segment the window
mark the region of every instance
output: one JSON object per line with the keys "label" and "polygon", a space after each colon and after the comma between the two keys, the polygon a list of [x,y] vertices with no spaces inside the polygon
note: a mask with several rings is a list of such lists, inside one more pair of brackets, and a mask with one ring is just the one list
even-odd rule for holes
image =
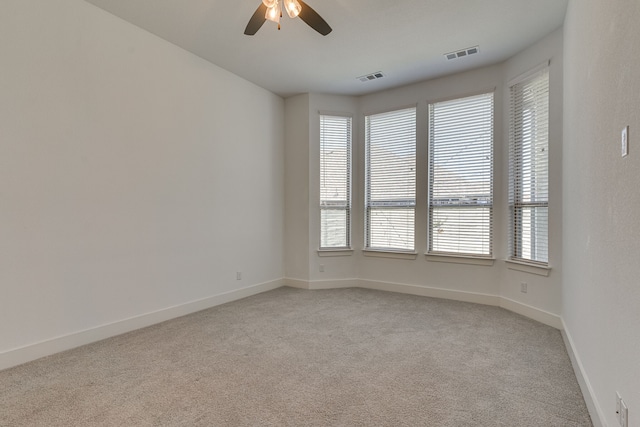
{"label": "window", "polygon": [[400,251],[414,251],[414,236],[416,180],[416,107],[389,112],[366,116],[365,121],[366,166],[365,213],[365,248],[370,249]]}
{"label": "window", "polygon": [[509,190],[510,224],[510,259],[544,265],[548,264],[548,152],[549,81],[548,68],[547,67],[510,87],[510,127]]}
{"label": "window", "polygon": [[320,248],[350,248],[351,178],[351,161],[352,121],[351,117],[320,115],[320,199],[321,227]]}
{"label": "window", "polygon": [[430,104],[429,109],[429,188],[428,203],[429,239],[428,252],[434,254],[450,254],[468,256],[491,256],[492,252],[493,174],[493,93],[479,95]]}

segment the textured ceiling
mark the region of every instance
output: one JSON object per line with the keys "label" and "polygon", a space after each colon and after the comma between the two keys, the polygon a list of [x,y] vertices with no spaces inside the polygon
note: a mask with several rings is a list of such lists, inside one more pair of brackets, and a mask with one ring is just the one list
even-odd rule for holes
{"label": "textured ceiling", "polygon": [[[243,35],[245,25],[262,0],[85,0],[117,16],[283,97],[308,92],[359,95],[475,68],[503,61],[561,26],[568,0],[304,0],[332,26],[333,32],[323,38],[298,18],[282,17],[280,32],[274,23],[267,21],[254,37]],[[470,57],[447,61],[442,54],[476,45],[480,45],[480,52]],[[362,83],[356,77],[382,70],[384,78]]]}

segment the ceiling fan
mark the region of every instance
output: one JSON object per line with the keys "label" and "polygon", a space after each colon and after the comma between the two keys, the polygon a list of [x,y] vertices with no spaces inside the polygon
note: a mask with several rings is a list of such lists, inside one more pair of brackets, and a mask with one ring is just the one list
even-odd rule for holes
{"label": "ceiling fan", "polygon": [[312,28],[324,36],[330,33],[332,29],[322,17],[313,9],[301,0],[262,0],[262,2],[250,19],[244,31],[244,35],[255,35],[267,19],[278,24],[278,29],[280,29],[280,19],[282,15],[282,5],[284,2],[284,9],[291,18],[299,17]]}

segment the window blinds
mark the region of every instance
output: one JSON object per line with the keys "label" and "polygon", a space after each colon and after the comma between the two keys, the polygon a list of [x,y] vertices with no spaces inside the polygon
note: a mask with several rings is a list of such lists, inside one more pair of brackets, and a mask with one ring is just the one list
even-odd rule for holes
{"label": "window blinds", "polygon": [[493,178],[493,93],[479,95],[430,104],[429,109],[429,193],[428,197],[429,227],[429,253],[435,253],[474,256],[490,256],[492,252]]}
{"label": "window blinds", "polygon": [[320,195],[321,225],[320,248],[350,248],[351,176],[351,161],[352,121],[351,117],[320,115]]}
{"label": "window blinds", "polygon": [[548,261],[548,189],[549,185],[548,172],[549,86],[548,67],[534,74],[534,75],[510,87],[510,149],[509,172],[510,240],[511,259],[547,265]]}
{"label": "window blinds", "polygon": [[414,251],[414,237],[416,180],[416,107],[365,116],[366,174],[365,203],[366,212],[365,225],[365,247],[370,249]]}

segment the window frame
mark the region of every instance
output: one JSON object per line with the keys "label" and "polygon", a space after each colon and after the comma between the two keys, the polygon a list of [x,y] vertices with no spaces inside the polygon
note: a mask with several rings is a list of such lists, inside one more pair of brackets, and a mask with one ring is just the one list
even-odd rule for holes
{"label": "window frame", "polygon": [[[508,194],[509,216],[509,253],[507,261],[516,269],[520,266],[524,267],[528,266],[545,270],[549,268],[549,192],[550,188],[549,173],[549,157],[550,93],[550,77],[549,62],[535,68],[515,79],[509,83],[509,185]],[[547,231],[543,237],[534,230],[531,231],[531,241],[537,245],[544,244],[543,250],[546,255],[546,259],[539,259],[535,256],[527,257],[523,254],[524,249],[523,212],[529,209],[534,211],[542,210]],[[544,185],[538,184],[540,172],[529,172],[531,181],[535,181],[535,189],[525,194],[524,187],[523,170],[534,170],[538,160],[526,160],[535,158],[535,148],[542,148],[546,161],[544,165]],[[528,121],[533,122],[542,114],[546,114],[540,124],[546,129],[542,145],[538,140],[539,132],[533,126],[523,130],[522,117],[527,106],[522,104],[526,104],[536,117]],[[517,98],[516,90],[520,87],[526,85],[538,85],[538,79],[543,79],[542,95],[537,94],[527,102],[523,99]],[[529,149],[531,151],[526,157],[523,153],[525,148],[523,141],[517,135],[536,133]],[[534,246],[527,248],[530,254],[539,253]],[[539,199],[538,190],[547,197]],[[540,105],[547,110],[542,112],[537,111]],[[522,115],[516,116],[516,111],[523,111]],[[536,200],[530,201],[523,200],[527,197]],[[534,188],[534,183],[529,186]]]}
{"label": "window frame", "polygon": [[[319,124],[319,213],[319,252],[326,253],[336,252],[338,256],[342,252],[346,253],[352,250],[352,211],[353,189],[353,116],[349,114],[332,113],[320,111],[318,116]],[[333,120],[344,119],[348,122],[346,140],[346,169],[344,173],[346,181],[346,189],[345,193],[346,199],[343,204],[328,204],[331,202],[323,200],[323,178],[323,118],[328,118]],[[323,211],[345,211],[345,245],[327,246],[323,246]]]}
{"label": "window frame", "polygon": [[[429,261],[458,262],[464,263],[466,259],[475,264],[482,265],[493,265],[494,254],[495,174],[495,87],[472,93],[428,102],[427,146],[428,156],[427,199],[426,203],[427,221],[427,254]],[[489,146],[481,146],[485,151],[488,147],[490,155],[488,165],[478,161],[477,147],[472,147],[465,155],[476,155],[475,159],[461,164],[461,168],[454,171],[468,172],[478,169],[481,164],[483,178],[479,182],[484,184],[488,180],[489,192],[478,192],[477,197],[465,198],[453,197],[456,191],[450,189],[449,197],[434,198],[434,190],[447,189],[452,183],[450,179],[440,182],[440,188],[436,187],[435,176],[436,161],[434,153],[436,149],[446,151],[455,145],[452,141],[445,142],[439,147],[435,147],[435,108],[439,105],[460,103],[468,99],[472,104],[469,108],[473,107],[474,102],[483,103],[484,98],[490,98],[490,107],[488,112],[483,108],[473,108],[472,113],[490,113],[489,123],[482,121],[478,129],[474,129],[474,134],[481,135],[484,128],[489,126],[489,137],[482,140]],[[434,225],[435,211],[447,209],[454,210],[463,210],[488,208],[488,222],[482,231],[487,234],[488,241],[480,246],[488,250],[479,252],[446,250],[434,250]],[[455,137],[455,131],[444,132],[440,137],[445,139]],[[470,126],[465,116],[460,115],[459,126]],[[470,239],[461,239],[458,243],[469,248]],[[462,225],[470,225],[469,221],[464,221]],[[436,199],[442,199],[438,204]]]}
{"label": "window frame", "polygon": [[[417,121],[418,115],[417,104],[409,105],[379,112],[365,114],[364,121],[365,131],[364,146],[365,156],[364,179],[365,183],[364,190],[364,249],[365,255],[372,256],[395,257],[394,253],[402,256],[415,254],[416,242],[415,231],[416,227],[417,169],[417,150],[418,146],[417,133]],[[402,200],[389,199],[385,200],[371,200],[371,160],[371,122],[372,118],[387,116],[395,114],[407,113],[413,116],[412,129],[408,130],[413,133],[413,157],[412,162],[413,196]],[[384,246],[372,245],[371,227],[372,221],[372,213],[377,210],[384,211],[398,211],[410,208],[412,235],[406,247]]]}

